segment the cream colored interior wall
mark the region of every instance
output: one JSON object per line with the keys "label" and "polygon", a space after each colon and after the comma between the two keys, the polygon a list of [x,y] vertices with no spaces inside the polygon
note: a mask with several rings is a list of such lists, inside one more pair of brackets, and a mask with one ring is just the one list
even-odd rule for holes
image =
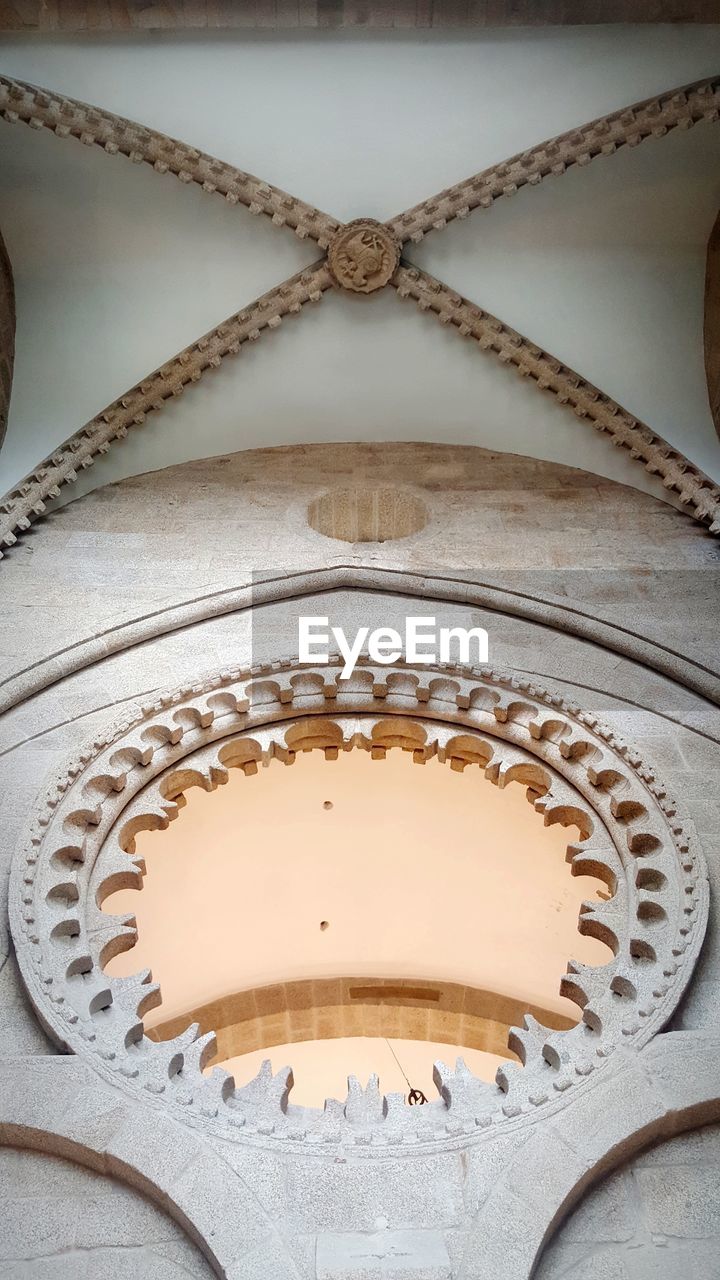
{"label": "cream colored interior wall", "polygon": [[[291,768],[275,762],[250,778],[234,770],[227,785],[211,793],[190,789],[184,809],[166,832],[142,832],[135,842],[148,867],[142,891],[124,890],[105,900],[106,912],[136,914],[140,941],[108,964],[109,973],[130,974],[148,966],[162,986],[163,1004],[145,1017],[148,1028],[239,989],[302,978],[343,976],[400,977],[464,983],[577,1017],[578,1008],[558,993],[568,958],[603,965],[611,954],[600,942],[577,934],[579,904],[606,888],[590,877],[572,877],[565,859],[566,844],[577,836],[576,828],[545,827],[517,782],[499,791],[474,767],[459,774],[433,760],[421,768],[408,753],[393,750],[382,762],[357,749],[330,763],[318,752],[298,756]],[[386,1042],[360,1039],[337,1048],[318,1042],[292,1061],[299,1090],[296,1100],[319,1106],[339,1089],[350,1070],[367,1077],[367,1066],[386,1077],[388,1053]],[[437,1044],[409,1051],[422,1088],[430,1089]],[[237,1066],[243,1081],[255,1074],[257,1054]],[[491,1055],[479,1054],[482,1075],[492,1078],[496,1064]],[[288,1061],[280,1048],[262,1053],[278,1068]],[[455,1058],[455,1050],[446,1044],[440,1056]],[[387,1088],[402,1088],[391,1074]]]}
{"label": "cream colored interior wall", "polygon": [[292,1104],[300,1106],[322,1108],[326,1098],[345,1099],[347,1092],[349,1075],[354,1075],[364,1086],[372,1074],[378,1074],[381,1092],[408,1095],[408,1080],[411,1088],[421,1090],[430,1102],[438,1097],[433,1078],[434,1063],[439,1060],[452,1066],[460,1055],[468,1067],[481,1079],[492,1082],[499,1066],[509,1057],[465,1047],[457,1049],[446,1043],[372,1037],[342,1037],[320,1041],[302,1041],[251,1052],[224,1060],[220,1065],[232,1074],[238,1086],[248,1083],[257,1075],[264,1061],[269,1060],[275,1073],[292,1064],[293,1073]]}
{"label": "cream colored interior wall", "polygon": [[[343,217],[390,214],[495,160],[611,108],[718,70],[720,32],[714,27],[592,28],[419,37],[329,35],[203,38],[153,35],[129,40],[5,41],[2,69],[142,120],[242,165]],[[18,354],[9,435],[0,460],[0,487],[11,484],[57,442],[181,345],[314,257],[316,250],[248,213],[127,162],[22,127],[2,128],[0,138],[5,178],[0,214],[18,285]],[[417,259],[600,383],[712,473],[719,470],[720,451],[708,409],[701,354],[704,243],[720,202],[720,130],[704,126],[613,157],[502,202],[412,249]],[[473,443],[568,462],[646,488],[656,483],[607,442],[509,373],[390,296],[367,300],[334,296],[203,383],[81,478],[84,488],[168,463],[261,444],[352,439],[423,439]]]}

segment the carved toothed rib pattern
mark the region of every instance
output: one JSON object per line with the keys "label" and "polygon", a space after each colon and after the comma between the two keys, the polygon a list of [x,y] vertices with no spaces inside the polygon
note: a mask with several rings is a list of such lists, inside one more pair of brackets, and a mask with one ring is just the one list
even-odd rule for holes
{"label": "carved toothed rib pattern", "polygon": [[632,147],[652,138],[661,138],[674,129],[688,129],[703,121],[716,121],[720,115],[720,77],[712,77],[649,99],[612,113],[537,145],[440,192],[390,220],[385,224],[400,240],[418,242],[431,230],[441,230],[453,219],[466,217],[477,208],[489,208],[498,198],[511,196],[526,185],[538,185],[544,178],[563,175],[570,167],[587,165],[597,158],[610,155],[625,145]]}
{"label": "carved toothed rib pattern", "polygon": [[209,193],[216,193],[232,204],[243,204],[254,214],[268,216],[276,226],[289,226],[301,239],[312,238],[325,249],[339,224],[337,220],[271,184],[155,130],[90,105],[9,77],[0,76],[0,116],[9,123],[24,123],[35,129],[46,128],[62,138],[73,138],[89,146],[99,146],[109,154],[125,156],[135,163],[148,163],[160,174],[170,173],[185,183],[195,183]]}
{"label": "carved toothed rib pattern", "polygon": [[[716,533],[720,531],[720,494],[715,484],[687,459],[589,383],[508,327],[420,271],[402,266],[391,280],[404,296],[413,296],[422,308],[435,310],[442,322],[451,322],[554,395],[637,459],[674,491],[693,516]],[[145,127],[43,89],[0,76],[0,116],[68,136],[176,174],[184,182],[199,182],[206,191],[223,193],[230,202],[243,202],[255,213],[266,213],[276,224],[293,226],[299,236],[311,235],[326,250],[342,224],[253,177]],[[451,220],[549,175],[652,136],[661,137],[671,129],[719,118],[720,78],[715,77],[619,111],[537,147],[453,187],[383,225],[400,241],[420,238],[430,228],[441,229]],[[60,486],[76,479],[78,467],[91,466],[95,456],[125,434],[129,424],[143,421],[149,408],[140,403],[128,422],[121,417],[118,429],[107,433],[98,423],[136,392],[135,388],[57,450],[0,501],[0,554],[45,511],[45,498],[57,496]],[[323,262],[315,270],[325,277],[319,291],[331,286],[331,277]],[[197,379],[207,365],[195,360],[192,377]],[[100,434],[97,450],[87,435],[95,427]],[[294,284],[290,280],[273,292],[280,295]],[[192,361],[192,347],[177,358]],[[168,396],[149,404],[156,409]]]}
{"label": "carved toothed rib pattern", "polygon": [[265,333],[279,327],[283,319],[298,313],[306,303],[320,300],[322,293],[331,287],[331,278],[324,263],[320,262],[293,277],[232,316],[167,362],[105,409],[51,454],[0,501],[0,552],[16,543],[18,533],[26,530],[46,509],[47,501],[58,497],[62,486],[74,482],[79,471],[92,466],[97,457],[106,453],[114,440],[126,436],[131,428],[143,425],[148,416],[155,413],[231,355],[239,354],[244,344],[255,341]]}
{"label": "carved toothed rib pattern", "polygon": [[[569,1088],[580,1086],[619,1045],[640,1048],[670,1017],[689,979],[703,936],[707,911],[707,880],[702,857],[677,815],[675,804],[642,758],[594,718],[526,680],[449,665],[430,672],[361,664],[349,682],[340,682],[335,661],[316,669],[280,663],[225,675],[168,695],[91,745],[54,783],[13,868],[10,912],[21,971],[38,1014],[58,1043],[93,1060],[126,1087],[155,1093],[192,1120],[275,1140],[345,1142],[379,1148],[389,1142],[448,1141],[498,1122],[531,1120],[541,1107],[558,1107]],[[345,1102],[331,1101],[323,1113],[292,1106],[290,1073],[263,1073],[242,1090],[220,1069],[205,1077],[200,1069],[213,1047],[212,1037],[198,1041],[196,1027],[159,1046],[142,1037],[142,1014],[159,996],[148,972],[117,980],[101,971],[108,957],[134,943],[134,920],[103,914],[101,900],[119,887],[139,884],[142,870],[132,843],[138,830],[165,826],[177,815],[179,797],[193,784],[211,789],[225,781],[229,767],[252,772],[271,758],[291,763],[298,751],[321,749],[329,756],[360,746],[377,758],[396,747],[410,751],[419,764],[434,754],[457,769],[479,766],[498,787],[521,781],[544,821],[578,826],[581,837],[567,849],[573,872],[598,876],[608,885],[608,900],[590,904],[581,913],[580,930],[609,942],[615,954],[609,965],[593,970],[570,962],[562,989],[583,1008],[582,1021],[569,1032],[549,1031],[530,1020],[512,1032],[511,1046],[526,1062],[504,1066],[494,1087],[480,1082],[465,1069],[437,1065],[439,1100],[425,1108],[405,1108],[399,1095],[382,1098],[372,1081],[366,1091],[354,1083]]]}
{"label": "carved toothed rib pattern", "polygon": [[660,436],[599,389],[554,357],[491,314],[472,303],[421,269],[402,264],[391,281],[401,298],[412,298],[422,311],[431,313],[444,325],[471,339],[521,376],[531,378],[540,389],[546,391],[599,431],[607,434],[614,445],[628,450],[632,458],[642,462],[649,473],[659,476],[665,488],[674,492],[699,521],[708,525],[711,533],[720,533],[720,490],[715,482]]}

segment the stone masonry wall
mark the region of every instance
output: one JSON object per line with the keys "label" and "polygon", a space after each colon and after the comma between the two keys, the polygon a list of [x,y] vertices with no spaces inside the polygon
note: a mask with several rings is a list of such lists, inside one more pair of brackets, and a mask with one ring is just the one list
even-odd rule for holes
{"label": "stone masonry wall", "polygon": [[[593,628],[608,626],[610,636],[651,637],[650,658],[661,650],[692,661],[705,679],[717,677],[716,543],[677,511],[644,495],[568,469],[478,450],[393,445],[274,450],[177,467],[97,491],[42,521],[0,566],[5,624],[0,649],[4,677],[44,673],[0,722],[0,1057],[55,1053],[26,1002],[9,942],[5,904],[10,859],[43,781],[72,752],[128,709],[203,672],[249,661],[253,653],[247,613],[239,608],[213,614],[206,606],[260,569],[329,568],[337,564],[434,576],[440,581],[484,581],[513,598],[552,603],[557,613],[535,618],[461,599],[432,607],[442,623],[488,627],[494,665],[530,677],[576,701],[647,751],[695,824],[706,854],[716,899],[720,888],[716,786],[720,716],[717,706],[673,675],[601,642]],[[536,1274],[543,1280],[717,1280],[720,1257],[720,1125],[675,1139],[635,1159],[588,1194],[547,1247]],[[51,1157],[0,1148],[0,1276],[18,1280],[103,1280],[104,1275],[153,1280],[210,1275],[207,1264],[170,1219],[118,1183]],[[373,481],[413,491],[428,505],[428,525],[410,538],[386,543],[343,544],[306,527],[307,504],[332,486]],[[368,581],[366,593],[319,590],[307,600],[309,613],[328,612],[386,626],[407,610],[408,597]],[[675,1020],[675,1027],[716,1029],[720,981],[720,932],[714,911],[697,978]],[[262,607],[262,631],[282,657],[294,652],[293,612],[281,601]],[[298,1250],[297,1277],[316,1280],[311,1237]],[[563,630],[562,619],[582,615],[589,622],[586,636]],[[173,630],[162,630],[165,612],[192,607]],[[86,664],[69,662],[83,644],[94,646]]]}
{"label": "stone masonry wall", "polygon": [[613,1174],[583,1200],[546,1249],[537,1272],[537,1280],[647,1280],[716,1280],[720,1266],[720,1126],[714,1125],[658,1145]]}
{"label": "stone masonry wall", "polygon": [[188,1280],[206,1280],[212,1273],[208,1263],[173,1220],[134,1190],[79,1165],[57,1157],[0,1146],[0,1275],[6,1280]]}

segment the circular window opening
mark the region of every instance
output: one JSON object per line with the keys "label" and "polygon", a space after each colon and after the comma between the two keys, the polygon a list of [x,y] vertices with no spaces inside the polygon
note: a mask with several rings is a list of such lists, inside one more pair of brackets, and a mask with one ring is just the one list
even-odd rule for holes
{"label": "circular window opening", "polygon": [[356,486],[332,490],[313,500],[308,507],[307,517],[309,526],[317,532],[327,537],[351,543],[383,542],[405,538],[422,530],[427,525],[428,513],[426,506],[418,497],[399,488]]}
{"label": "circular window opening", "polygon": [[132,846],[146,861],[143,892],[123,887],[104,901],[103,911],[136,917],[139,932],[134,947],[109,959],[105,970],[120,977],[148,967],[162,986],[162,1004],[143,1015],[150,1039],[171,1039],[193,1022],[217,1034],[218,1052],[212,1063],[230,1071],[240,1087],[252,1080],[267,1057],[275,1070],[294,1064],[293,1103],[322,1108],[327,1097],[344,1097],[347,1075],[379,1074],[383,1090],[408,1094],[411,1086],[434,1098],[433,1063],[461,1054],[472,1071],[489,1082],[508,1057],[508,1033],[528,1009],[546,1028],[569,1029],[580,1012],[557,988],[569,956],[588,966],[605,965],[611,954],[598,938],[577,933],[582,901],[607,898],[606,885],[568,869],[566,845],[577,829],[538,821],[533,788],[524,770],[502,790],[491,785],[477,766],[457,771],[431,758],[421,772],[409,751],[389,750],[384,761],[354,748],[329,763],[321,750],[299,751],[290,770],[275,758],[257,772],[231,769],[225,786],[207,792],[190,774],[179,820],[166,831],[139,830]]}

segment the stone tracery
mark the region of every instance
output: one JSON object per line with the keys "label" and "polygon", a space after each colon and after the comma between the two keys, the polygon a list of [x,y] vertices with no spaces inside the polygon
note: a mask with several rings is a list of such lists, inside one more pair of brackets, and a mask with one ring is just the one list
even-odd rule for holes
{"label": "stone tracery", "polygon": [[[707,883],[701,857],[658,778],[641,757],[593,718],[526,681],[463,668],[443,668],[431,672],[363,666],[344,688],[332,666],[314,669],[279,663],[247,672],[234,671],[158,700],[141,715],[96,740],[52,787],[14,866],[11,920],[22,973],[39,1016],[52,1035],[125,1089],[150,1091],[191,1122],[229,1133],[272,1135],[273,1140],[367,1142],[374,1132],[380,1140],[446,1141],[455,1134],[476,1134],[502,1121],[531,1122],[540,1109],[551,1112],[599,1071],[617,1049],[638,1050],[667,1021],[688,981],[702,940],[707,910]],[[397,1101],[352,1087],[348,1099],[319,1114],[288,1105],[289,1077],[264,1074],[240,1091],[224,1073],[201,1074],[214,1042],[194,1029],[158,1046],[143,1037],[142,1014],[158,997],[148,973],[112,980],[102,973],[103,960],[134,941],[132,921],[107,918],[99,904],[113,890],[138,881],[131,840],[138,829],[166,825],[177,810],[177,797],[191,784],[213,789],[233,766],[253,771],[264,758],[292,759],[297,750],[320,749],[332,755],[355,744],[379,756],[396,746],[411,751],[418,762],[434,754],[459,769],[477,763],[498,786],[516,778],[525,783],[545,821],[577,824],[582,838],[568,850],[574,867],[604,879],[613,896],[583,912],[581,929],[607,941],[617,954],[606,968],[586,970],[571,963],[562,987],[583,1009],[582,1021],[569,1032],[549,1032],[531,1019],[513,1032],[513,1045],[526,1065],[501,1071],[497,1088],[484,1085],[462,1067],[438,1073],[441,1102],[406,1113]]]}
{"label": "stone tracery", "polygon": [[[720,531],[720,489],[682,454],[611,399],[540,348],[425,273],[404,263],[392,274],[393,244],[416,240],[479,207],[489,207],[495,199],[616,150],[706,120],[717,120],[720,112],[720,79],[713,77],[613,113],[512,158],[445,191],[384,224],[386,240],[372,271],[374,283],[358,286],[357,261],[349,270],[346,257],[344,285],[368,293],[388,283],[454,328],[551,393],[643,463],[713,533]],[[224,359],[311,300],[318,300],[333,283],[332,255],[260,298],[168,362],[72,436],[0,502],[0,548],[10,546],[46,509],[46,503],[111,444]],[[181,143],[109,113],[5,77],[0,77],[0,115],[11,123],[20,121],[118,153],[204,187],[294,230],[302,239],[310,235],[324,250],[346,232],[337,221],[276,188]]]}

